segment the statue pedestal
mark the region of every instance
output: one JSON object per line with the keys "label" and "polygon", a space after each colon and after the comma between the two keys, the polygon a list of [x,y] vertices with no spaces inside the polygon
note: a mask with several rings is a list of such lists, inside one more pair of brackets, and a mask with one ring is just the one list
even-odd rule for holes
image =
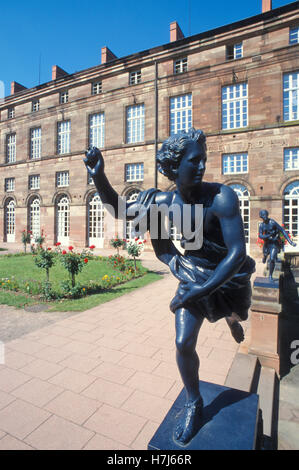
{"label": "statue pedestal", "polygon": [[176,416],[183,407],[185,402],[185,390],[181,392],[148,445],[148,450],[181,450],[185,451],[194,450],[254,450],[256,447],[257,427],[259,406],[259,400],[258,395],[210,383],[206,382],[200,381],[200,389],[204,404],[202,419],[202,425],[197,433],[186,446],[182,446],[176,443],[173,439],[173,432],[176,422]]}
{"label": "statue pedestal", "polygon": [[279,280],[275,281],[271,281],[267,278],[257,277],[254,282],[253,289],[251,311],[251,337],[248,352],[257,356],[262,366],[273,368],[279,377],[279,369],[280,365],[279,356],[278,325],[281,308],[279,290]]}

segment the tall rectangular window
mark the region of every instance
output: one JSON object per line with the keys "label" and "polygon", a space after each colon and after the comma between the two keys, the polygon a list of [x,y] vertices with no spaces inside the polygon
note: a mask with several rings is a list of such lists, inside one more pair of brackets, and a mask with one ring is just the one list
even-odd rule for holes
{"label": "tall rectangular window", "polygon": [[289,44],[297,44],[299,41],[299,28],[298,26],[296,27],[290,28],[289,33]]}
{"label": "tall rectangular window", "polygon": [[181,58],[183,59],[179,59],[175,61],[174,62],[174,74],[176,74],[183,73],[188,71],[188,65],[187,58]]}
{"label": "tall rectangular window", "polygon": [[130,182],[143,181],[144,177],[144,164],[142,163],[136,163],[132,164],[126,164],[125,167],[125,178],[126,182]]}
{"label": "tall rectangular window", "polygon": [[192,93],[171,98],[170,101],[170,134],[172,135],[176,134],[180,131],[185,130],[183,131],[188,131],[192,126]]}
{"label": "tall rectangular window", "polygon": [[222,129],[230,129],[246,127],[248,120],[248,98],[247,83],[243,83],[222,87]]}
{"label": "tall rectangular window", "polygon": [[68,103],[68,91],[66,90],[67,91],[60,92],[59,99],[60,104]]}
{"label": "tall rectangular window", "polygon": [[96,114],[90,115],[89,120],[89,144],[90,146],[94,146],[98,148],[103,148],[104,146],[104,142],[105,122],[105,118],[104,113],[98,113]]}
{"label": "tall rectangular window", "polygon": [[299,103],[299,72],[290,73],[284,74],[283,81],[283,115],[285,121],[291,121],[299,119],[298,111]]}
{"label": "tall rectangular window", "polygon": [[7,192],[11,192],[15,190],[15,178],[5,178],[5,191]]}
{"label": "tall rectangular window", "polygon": [[8,107],[8,116],[7,114],[8,119],[11,119],[15,117],[15,109],[14,107],[10,107],[9,109]]}
{"label": "tall rectangular window", "polygon": [[36,112],[39,111],[40,107],[40,103],[39,100],[33,100],[32,103],[32,112]]}
{"label": "tall rectangular window", "polygon": [[244,153],[240,154],[231,154],[223,155],[222,158],[222,173],[225,174],[246,173],[248,172],[248,155],[247,153]]}
{"label": "tall rectangular window", "polygon": [[128,106],[126,112],[126,143],[135,143],[144,141],[145,116],[144,108],[144,104],[138,104],[140,105]]}
{"label": "tall rectangular window", "polygon": [[30,130],[30,158],[33,159],[37,159],[41,158],[41,128],[35,128]]}
{"label": "tall rectangular window", "polygon": [[290,149],[284,149],[284,169],[285,171],[292,170],[298,170],[299,168],[299,148],[294,148]]}
{"label": "tall rectangular window", "polygon": [[69,171],[62,171],[56,173],[56,186],[59,187],[64,187],[69,186]]}
{"label": "tall rectangular window", "polygon": [[130,72],[129,77],[129,84],[132,85],[137,84],[141,82],[141,71],[140,70],[136,71]]}
{"label": "tall rectangular window", "polygon": [[58,154],[62,154],[69,153],[70,151],[70,145],[71,125],[71,121],[69,120],[67,121],[59,122],[58,125],[58,129],[57,148]]}
{"label": "tall rectangular window", "polygon": [[33,190],[40,189],[40,175],[30,175],[29,177],[28,186],[30,190]]}
{"label": "tall rectangular window", "polygon": [[229,60],[238,59],[243,57],[243,44],[241,43],[236,44],[228,45],[226,48],[226,56],[227,60]]}
{"label": "tall rectangular window", "polygon": [[102,91],[102,83],[101,81],[97,81],[92,83],[92,87],[91,91],[92,95],[96,95],[101,93]]}
{"label": "tall rectangular window", "polygon": [[6,138],[6,163],[12,163],[16,161],[16,133],[11,133],[13,134],[8,134]]}

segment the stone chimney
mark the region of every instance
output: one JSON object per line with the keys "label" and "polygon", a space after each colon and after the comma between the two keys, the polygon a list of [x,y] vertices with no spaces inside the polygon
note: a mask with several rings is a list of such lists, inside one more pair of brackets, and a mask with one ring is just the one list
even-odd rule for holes
{"label": "stone chimney", "polygon": [[63,77],[68,75],[68,73],[63,70],[63,69],[56,65],[53,65],[52,68],[52,80],[56,80]]}
{"label": "stone chimney", "polygon": [[111,61],[117,58],[109,48],[105,46],[101,48],[101,64],[103,64]]}
{"label": "stone chimney", "polygon": [[268,11],[272,10],[272,0],[262,0],[262,13],[264,13]]}
{"label": "stone chimney", "polygon": [[26,89],[26,87],[18,83],[19,82],[12,81],[11,84],[11,95],[13,95],[17,93]]}
{"label": "stone chimney", "polygon": [[170,42],[173,42],[181,39],[184,38],[184,35],[180,28],[180,27],[176,21],[175,21],[170,24]]}

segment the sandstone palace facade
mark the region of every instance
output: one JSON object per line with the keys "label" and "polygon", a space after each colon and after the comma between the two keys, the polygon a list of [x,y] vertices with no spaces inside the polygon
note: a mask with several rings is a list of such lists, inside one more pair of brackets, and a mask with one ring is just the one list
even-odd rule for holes
{"label": "sandstone palace facade", "polygon": [[[260,209],[267,209],[272,217],[284,224],[298,243],[299,162],[299,1],[272,10],[270,0],[262,0],[262,14],[186,38],[175,21],[170,26],[170,43],[118,59],[107,47],[102,47],[102,64],[70,75],[57,65],[52,67],[52,81],[29,89],[16,82],[11,83],[11,95],[6,97],[0,105],[0,236],[2,242],[13,243],[20,242],[22,229],[30,229],[36,237],[44,227],[48,244],[60,241],[63,245],[86,246],[93,244],[101,248],[109,243],[105,234],[105,211],[81,160],[88,145],[99,146],[104,156],[107,176],[118,193],[134,199],[140,191],[152,187],[173,189],[168,180],[156,172],[155,155],[162,141],[172,134],[192,126],[203,129],[207,135],[208,159],[205,180],[222,182],[233,187],[239,197],[249,253],[261,253],[256,244]],[[124,228],[130,237],[130,225]]]}

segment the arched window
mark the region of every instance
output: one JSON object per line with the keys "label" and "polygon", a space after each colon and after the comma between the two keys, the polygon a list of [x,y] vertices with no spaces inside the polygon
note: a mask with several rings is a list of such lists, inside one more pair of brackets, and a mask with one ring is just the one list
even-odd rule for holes
{"label": "arched window", "polygon": [[29,215],[28,213],[29,230],[32,232],[33,240],[40,236],[40,201],[38,197],[33,197],[29,202],[29,208],[28,206]]}
{"label": "arched window", "polygon": [[15,241],[15,202],[12,198],[6,202],[5,207],[5,235],[6,241],[10,243]]}
{"label": "arched window", "polygon": [[240,184],[231,184],[230,186],[236,193],[239,199],[240,209],[241,214],[243,221],[245,236],[245,240],[247,249],[249,249],[249,245],[250,225],[250,211],[249,196],[250,196],[249,192],[246,187]]}
{"label": "arched window", "polygon": [[[126,221],[126,229],[125,238],[128,239],[133,239],[134,237],[133,229],[133,225],[132,221]],[[132,189],[126,196],[127,203],[128,202],[132,202],[136,201],[140,192],[140,191],[136,189]]]}
{"label": "arched window", "polygon": [[63,245],[67,245],[69,243],[70,217],[69,203],[69,199],[67,195],[63,195],[57,200],[56,207],[56,230],[57,242],[59,242]]}
{"label": "arched window", "polygon": [[[299,197],[299,181],[295,181],[290,184],[286,187],[284,191],[283,208],[283,222],[286,230],[291,236],[298,245],[298,219]],[[291,251],[292,249],[291,245],[288,244],[284,246],[286,251]]]}
{"label": "arched window", "polygon": [[104,240],[104,207],[101,201],[100,197],[98,193],[94,193],[88,200],[88,242],[89,246],[94,245],[102,249]]}

